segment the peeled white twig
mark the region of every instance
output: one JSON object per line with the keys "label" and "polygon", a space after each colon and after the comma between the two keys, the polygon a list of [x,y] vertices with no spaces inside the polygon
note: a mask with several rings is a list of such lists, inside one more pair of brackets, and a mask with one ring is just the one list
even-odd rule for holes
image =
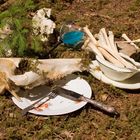
{"label": "peeled white twig", "polygon": [[14,90],[9,90],[9,92],[19,101],[23,101],[21,99]]}
{"label": "peeled white twig", "polygon": [[87,49],[88,51],[88,47],[87,47],[90,41],[90,38],[87,38],[84,42],[83,47],[82,45],[82,49]]}
{"label": "peeled white twig", "polygon": [[110,44],[106,33],[104,29],[104,28],[100,30],[99,35],[99,45],[106,50],[111,54],[113,55],[111,56],[113,56],[122,63],[125,67],[130,68],[137,68],[135,66],[121,57],[118,52],[114,51],[114,48],[113,50]]}
{"label": "peeled white twig", "polygon": [[[89,50],[100,56],[102,59],[104,59],[104,58],[102,54],[96,46],[90,41],[88,44],[88,46]],[[100,53],[99,54],[99,52],[100,52]],[[101,54],[102,55],[100,55],[100,54]]]}
{"label": "peeled white twig", "polygon": [[119,67],[124,67],[124,66],[121,62],[116,59],[103,48],[102,47],[98,47],[98,48],[102,53],[106,59],[115,65]]}
{"label": "peeled white twig", "polygon": [[137,40],[126,41],[124,42],[133,43],[139,43],[140,41],[140,39],[135,39]]}
{"label": "peeled white twig", "polygon": [[105,28],[102,28],[100,31],[100,33],[103,37],[104,42],[108,48],[109,47],[111,50],[112,48],[112,47],[109,41]]}
{"label": "peeled white twig", "polygon": [[109,31],[109,35],[108,37],[105,29],[106,28],[102,28],[99,33],[100,39],[103,43],[101,44],[104,44],[105,49],[107,49],[114,52],[114,51],[118,53],[117,47],[115,45],[113,32],[111,31]]}
{"label": "peeled white twig", "polygon": [[121,56],[132,63],[139,69],[140,69],[140,63],[135,61],[135,60],[127,55],[126,55],[123,53],[119,53],[120,55]]}
{"label": "peeled white twig", "polygon": [[87,34],[91,41],[88,45],[91,49],[91,50],[102,58],[104,59],[103,55],[101,53],[98,49],[97,46],[98,46],[98,42],[97,41],[90,31],[87,26],[83,28],[84,32]]}
{"label": "peeled white twig", "polygon": [[[91,41],[90,38],[87,38],[87,41],[86,39],[82,47],[83,50],[87,50],[95,53],[96,54],[98,54],[99,49],[98,51],[96,47]],[[103,56],[102,59],[104,59]],[[101,57],[101,56],[100,55],[100,57]]]}
{"label": "peeled white twig", "polygon": [[85,32],[86,34],[87,32],[87,34],[93,43],[97,46],[98,45],[97,41],[94,37],[90,31],[87,26],[83,28]]}
{"label": "peeled white twig", "polygon": [[118,52],[117,46],[116,45],[114,41],[114,35],[112,31],[109,31],[109,37],[108,38],[111,46],[114,51]]}
{"label": "peeled white twig", "polygon": [[131,46],[132,44],[136,49],[140,49],[139,48],[135,43],[134,45],[133,41],[129,38],[128,37],[126,34],[122,34],[122,36],[126,41],[130,42]]}

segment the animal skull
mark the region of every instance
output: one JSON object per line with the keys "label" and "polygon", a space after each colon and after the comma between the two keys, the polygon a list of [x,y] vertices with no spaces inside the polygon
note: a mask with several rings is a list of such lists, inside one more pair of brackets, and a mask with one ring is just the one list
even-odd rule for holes
{"label": "animal skull", "polygon": [[17,89],[19,87],[23,87],[26,89],[32,88],[43,84],[46,84],[48,80],[56,80],[62,78],[67,75],[77,71],[81,71],[85,70],[82,63],[81,59],[43,59],[45,60],[26,59],[26,61],[30,64],[29,66],[29,70],[24,72],[25,73],[17,75],[15,72],[16,69],[20,67],[19,66],[22,60],[22,58],[0,58],[0,68],[1,66],[0,73],[0,93],[5,92],[3,91],[7,90],[12,93],[15,97],[19,99],[15,92],[16,91],[12,89],[11,84],[12,82],[16,88],[14,89]]}

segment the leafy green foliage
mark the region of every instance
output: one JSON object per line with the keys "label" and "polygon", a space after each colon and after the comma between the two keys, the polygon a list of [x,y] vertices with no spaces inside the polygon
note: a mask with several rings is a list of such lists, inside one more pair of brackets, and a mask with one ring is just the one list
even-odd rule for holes
{"label": "leafy green foliage", "polygon": [[8,36],[3,40],[0,43],[0,56],[3,56],[3,48],[5,48],[5,46],[10,49],[12,50],[13,56],[23,56],[28,55],[25,53],[29,51],[26,50],[30,49],[35,52],[38,52],[42,50],[41,47],[40,41],[35,39],[35,38],[32,34],[31,23],[32,25],[31,19],[29,15],[36,7],[34,4],[33,0],[24,0],[26,1],[19,0],[14,4],[7,10],[1,13],[0,14],[0,28],[4,27],[8,23],[13,31],[12,34]]}

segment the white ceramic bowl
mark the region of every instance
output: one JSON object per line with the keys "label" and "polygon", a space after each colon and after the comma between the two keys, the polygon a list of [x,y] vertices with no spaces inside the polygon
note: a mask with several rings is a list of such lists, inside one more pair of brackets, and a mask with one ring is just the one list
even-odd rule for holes
{"label": "white ceramic bowl", "polygon": [[[99,64],[101,71],[109,78],[115,81],[122,81],[127,79],[131,77],[139,71],[136,70],[132,70],[125,68],[121,68],[117,66],[116,66],[108,61],[103,59],[97,55],[96,54],[96,59]],[[130,62],[132,61],[130,60],[129,60]],[[127,60],[127,57],[126,58]]]}

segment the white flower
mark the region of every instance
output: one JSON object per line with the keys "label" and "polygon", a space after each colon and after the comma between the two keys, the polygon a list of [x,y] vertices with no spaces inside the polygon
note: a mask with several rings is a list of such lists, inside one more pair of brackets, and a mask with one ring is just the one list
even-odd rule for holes
{"label": "white flower", "polygon": [[43,41],[47,41],[48,39],[48,35],[53,33],[54,29],[56,26],[54,22],[50,19],[49,20],[51,13],[51,9],[45,8],[41,8],[43,9],[38,10],[34,16],[32,20],[33,22],[33,32],[35,35],[39,35],[41,40]]}

